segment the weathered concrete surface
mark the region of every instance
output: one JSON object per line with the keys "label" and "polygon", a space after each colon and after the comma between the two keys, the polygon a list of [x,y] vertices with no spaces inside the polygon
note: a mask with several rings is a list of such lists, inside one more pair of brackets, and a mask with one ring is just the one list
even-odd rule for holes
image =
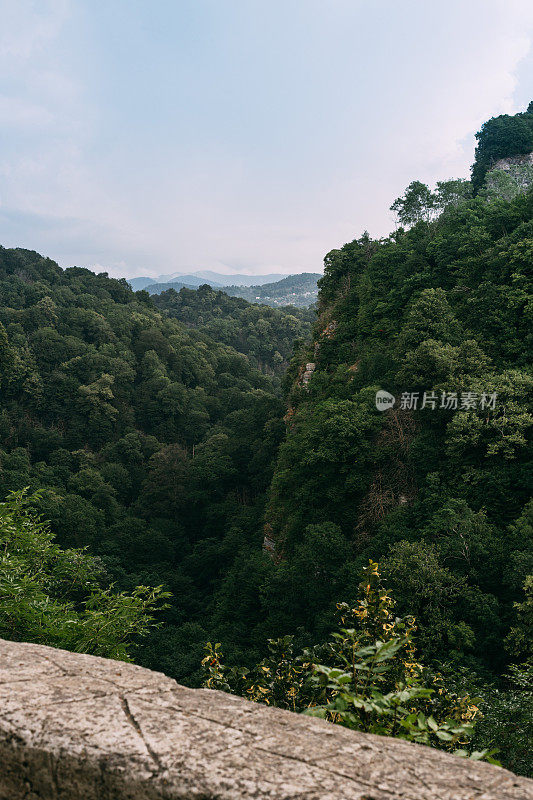
{"label": "weathered concrete surface", "polygon": [[0,640],[0,800],[151,800],[157,798],[194,798],[198,800],[233,800],[244,798],[269,798],[277,800],[503,800],[530,800],[533,796],[533,783],[494,766],[471,762],[402,741],[355,733],[324,722],[255,704],[219,692],[186,689],[165,676],[132,665],[43,647]]}

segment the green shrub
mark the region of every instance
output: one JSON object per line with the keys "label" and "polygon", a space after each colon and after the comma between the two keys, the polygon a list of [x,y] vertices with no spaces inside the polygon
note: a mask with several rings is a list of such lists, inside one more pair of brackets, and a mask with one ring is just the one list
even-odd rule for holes
{"label": "green shrub", "polygon": [[428,669],[418,662],[414,643],[415,621],[411,616],[400,618],[394,615],[394,601],[382,584],[377,564],[371,561],[365,571],[358,602],[354,606],[344,603],[338,604],[339,626],[327,642],[295,654],[291,635],[269,641],[269,655],[252,669],[224,667],[220,644],[208,643],[203,661],[205,687],[239,694],[251,700],[316,716],[346,727],[370,733],[397,737],[447,750],[463,756],[492,760],[490,750],[471,751],[469,744],[479,712],[477,699],[447,689],[442,675]]}
{"label": "green shrub", "polygon": [[135,641],[146,634],[155,625],[153,613],[164,607],[163,602],[169,595],[159,587],[153,588],[138,586],[130,593],[116,591],[103,585],[104,571],[101,562],[82,549],[61,549],[54,541],[54,537],[47,524],[32,512],[31,505],[39,499],[35,496],[27,497],[23,491],[10,494],[7,500],[0,504],[0,636],[11,640],[31,642],[128,661],[131,660],[130,651]]}

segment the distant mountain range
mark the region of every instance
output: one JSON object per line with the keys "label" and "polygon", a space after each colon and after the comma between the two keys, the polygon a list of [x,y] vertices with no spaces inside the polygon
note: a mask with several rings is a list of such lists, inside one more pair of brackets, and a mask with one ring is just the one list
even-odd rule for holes
{"label": "distant mountain range", "polygon": [[280,306],[293,305],[299,307],[307,307],[316,302],[318,294],[317,281],[323,276],[315,273],[304,273],[285,277],[275,282],[247,287],[234,285],[224,287],[223,291],[232,296],[243,298],[253,303],[261,303],[276,307]]}
{"label": "distant mountain range", "polygon": [[[287,276],[275,282],[245,286],[240,285],[220,286],[203,278],[201,279],[194,275],[183,276],[178,280],[160,283],[143,284],[134,282],[143,279],[133,279],[130,283],[134,290],[146,289],[150,295],[159,295],[164,292],[171,290],[178,292],[184,288],[197,290],[200,285],[208,283],[211,287],[221,290],[230,296],[242,298],[252,303],[266,304],[275,307],[291,305],[301,308],[309,307],[316,302],[318,293],[317,281],[322,275],[314,273],[303,273],[298,275]],[[195,283],[190,282],[193,278]]]}
{"label": "distant mountain range", "polygon": [[258,275],[235,274],[229,275],[208,270],[186,273],[179,272],[165,275],[160,275],[155,278],[143,277],[128,279],[129,283],[136,292],[151,286],[173,283],[174,289],[177,282],[189,288],[196,287],[206,283],[215,288],[229,285],[240,286],[257,286],[278,281],[287,276],[277,273]]}
{"label": "distant mountain range", "polygon": [[[266,279],[281,278],[277,275],[247,276],[228,276],[218,273],[206,271],[177,276],[169,281],[157,281],[153,279],[141,277],[132,279],[128,281],[135,291],[146,289],[150,295],[158,295],[171,289],[177,292],[184,288],[191,289],[197,289],[200,285],[208,284],[213,288],[220,289],[230,296],[242,298],[252,303],[266,304],[275,307],[291,305],[301,308],[309,307],[316,302],[318,294],[317,282],[322,276],[316,273],[302,273],[297,275],[283,276],[280,280],[270,281]],[[229,285],[222,285],[209,276],[226,279],[238,280],[240,282]],[[240,283],[249,280],[254,280],[255,284]],[[171,276],[158,276],[162,278]]]}

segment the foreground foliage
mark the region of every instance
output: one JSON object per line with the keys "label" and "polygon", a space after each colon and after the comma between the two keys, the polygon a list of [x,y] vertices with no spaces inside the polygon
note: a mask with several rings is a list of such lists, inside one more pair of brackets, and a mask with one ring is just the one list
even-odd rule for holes
{"label": "foreground foliage", "polygon": [[479,699],[458,695],[447,689],[442,676],[425,668],[418,662],[414,643],[415,621],[413,617],[399,618],[394,615],[394,601],[381,582],[377,564],[372,562],[365,569],[358,602],[354,607],[344,602],[337,605],[340,627],[326,643],[295,654],[292,635],[269,641],[269,655],[253,668],[225,668],[219,644],[208,643],[202,664],[205,672],[204,687],[238,693],[254,701],[305,713],[360,731],[396,737],[449,750],[459,755],[492,760],[489,749],[469,752],[466,748],[474,731],[474,724],[479,714]]}
{"label": "foreground foliage", "polygon": [[48,525],[35,516],[31,509],[38,498],[25,496],[21,491],[0,504],[0,637],[18,641],[32,642],[127,661],[131,660],[132,647],[155,626],[154,613],[163,608],[168,594],[160,587],[152,588],[138,586],[130,593],[115,591],[105,584],[105,574],[101,562],[81,549],[62,549],[56,544]]}

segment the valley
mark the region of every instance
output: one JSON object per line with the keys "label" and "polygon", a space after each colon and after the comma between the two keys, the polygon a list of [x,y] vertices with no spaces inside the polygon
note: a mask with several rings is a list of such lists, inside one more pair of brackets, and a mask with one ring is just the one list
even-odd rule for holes
{"label": "valley", "polygon": [[[479,132],[472,180],[440,181],[434,191],[414,180],[392,205],[399,225],[388,237],[372,239],[366,232],[326,254],[323,277],[308,272],[261,285],[224,287],[155,283],[142,286],[77,267],[63,269],[44,255],[20,248],[0,248],[0,488],[4,560],[0,572],[0,636],[133,660],[191,686],[209,685],[297,711],[320,707],[315,666],[338,717],[349,727],[396,736],[399,713],[406,738],[444,748],[466,741],[488,757],[497,746],[504,766],[528,775],[527,743],[531,737],[533,506],[531,499],[533,191],[526,160],[505,171],[500,160],[529,154],[533,148],[533,105],[527,111],[490,119]],[[351,647],[368,673],[367,654],[396,668],[425,722],[414,722],[408,709],[382,712],[366,695],[347,717],[336,661]],[[469,395],[474,403],[412,407],[399,402],[405,391],[421,397],[430,388],[436,397]],[[384,390],[399,400],[381,411],[375,396]],[[375,692],[384,688],[386,664],[375,673]],[[401,694],[398,676],[387,688]]]}

